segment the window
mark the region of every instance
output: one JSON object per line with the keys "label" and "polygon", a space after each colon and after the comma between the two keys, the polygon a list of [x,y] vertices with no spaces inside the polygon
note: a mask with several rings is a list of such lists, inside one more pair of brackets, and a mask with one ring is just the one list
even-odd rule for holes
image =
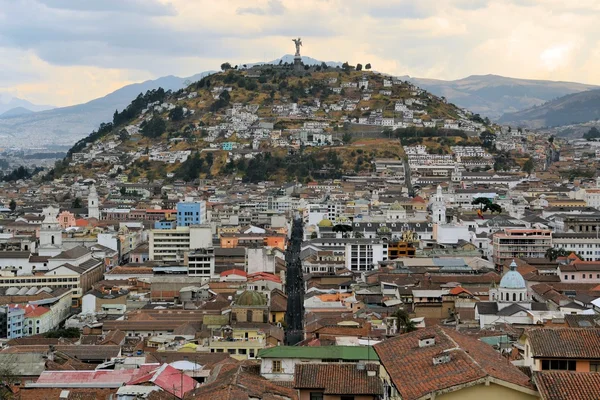
{"label": "window", "polygon": [[281,361],[279,360],[274,360],[273,363],[273,373],[280,373],[282,372],[282,368]]}
{"label": "window", "polygon": [[571,280],[575,280],[575,275],[571,275]]}
{"label": "window", "polygon": [[564,275],[564,279],[567,280],[568,280],[568,275]]}
{"label": "window", "polygon": [[576,360],[542,360],[542,370],[563,370],[576,371]]}
{"label": "window", "polygon": [[590,362],[590,372],[600,372],[600,362]]}
{"label": "window", "polygon": [[310,400],[323,400],[323,393],[321,392],[310,392]]}

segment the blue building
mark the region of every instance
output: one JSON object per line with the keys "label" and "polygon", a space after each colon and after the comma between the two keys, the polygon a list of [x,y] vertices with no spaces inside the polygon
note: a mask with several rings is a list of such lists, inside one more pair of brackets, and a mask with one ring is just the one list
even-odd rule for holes
{"label": "blue building", "polygon": [[17,307],[3,306],[0,309],[0,337],[11,339],[23,337],[24,333],[24,318],[25,310]]}
{"label": "blue building", "polygon": [[173,220],[163,220],[159,221],[155,221],[154,225],[154,229],[174,229],[176,225],[176,222]]}
{"label": "blue building", "polygon": [[234,144],[234,142],[225,142],[223,143],[222,144],[222,150],[229,151],[233,150]]}
{"label": "blue building", "polygon": [[179,202],[177,205],[177,226],[180,227],[202,224],[206,222],[206,203],[203,201],[194,202],[190,201],[186,201],[184,202]]}

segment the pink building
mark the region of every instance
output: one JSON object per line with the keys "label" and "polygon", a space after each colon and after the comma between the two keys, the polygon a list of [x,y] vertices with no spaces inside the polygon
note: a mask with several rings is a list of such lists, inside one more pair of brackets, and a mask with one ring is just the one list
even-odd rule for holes
{"label": "pink building", "polygon": [[60,226],[64,229],[76,226],[76,219],[74,214],[68,211],[64,211],[59,214],[57,218]]}
{"label": "pink building", "polygon": [[600,262],[596,261],[582,261],[578,259],[569,264],[563,265],[559,265],[558,272],[561,282],[574,283],[586,283],[595,284],[600,283]]}

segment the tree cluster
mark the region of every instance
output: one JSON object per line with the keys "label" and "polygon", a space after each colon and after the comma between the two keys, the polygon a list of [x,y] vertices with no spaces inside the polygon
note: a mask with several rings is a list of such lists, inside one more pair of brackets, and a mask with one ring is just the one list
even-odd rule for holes
{"label": "tree cluster", "polygon": [[166,130],[166,123],[162,117],[155,115],[148,121],[143,121],[140,126],[140,131],[143,136],[150,138],[155,138],[161,136]]}

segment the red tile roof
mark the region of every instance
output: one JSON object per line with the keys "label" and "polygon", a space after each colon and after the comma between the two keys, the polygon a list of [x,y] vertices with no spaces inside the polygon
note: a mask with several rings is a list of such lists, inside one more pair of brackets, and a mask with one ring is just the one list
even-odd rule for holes
{"label": "red tile roof", "polygon": [[600,391],[600,373],[596,372],[553,371],[545,371],[541,372],[537,372],[534,377],[538,389],[543,400],[598,400]]}
{"label": "red tile roof", "polygon": [[32,304],[23,305],[21,304],[14,304],[9,306],[12,308],[19,308],[24,310],[25,312],[25,317],[28,318],[35,318],[43,315],[50,311],[50,309],[46,307],[36,305]]}
{"label": "red tile roof", "polygon": [[245,271],[237,269],[232,269],[224,271],[219,275],[222,276],[226,276],[233,275],[233,274],[246,277],[247,275],[247,273]]}
{"label": "red tile roof", "polygon": [[532,357],[539,358],[600,358],[600,328],[543,328],[539,329],[532,329],[524,333],[530,342]]}
{"label": "red tile roof", "polygon": [[267,280],[278,283],[281,283],[281,279],[277,276],[273,274],[264,272],[257,272],[259,273],[254,273],[247,276],[249,281],[263,280]]}
{"label": "red tile roof", "polygon": [[179,398],[183,398],[184,395],[196,387],[196,381],[192,378],[168,364],[163,364],[162,366],[142,376],[133,379],[126,384],[131,385],[139,385],[147,383],[150,383],[158,386],[165,391]]}
{"label": "red tile roof", "polygon": [[37,380],[35,384],[42,386],[59,388],[80,387],[84,384],[90,385],[90,387],[112,387],[118,388],[135,377],[142,375],[157,368],[157,364],[151,365],[145,364],[138,369],[126,370],[105,370],[83,371],[44,371]]}
{"label": "red tile roof", "polygon": [[[383,395],[383,385],[377,373],[379,365],[375,364],[369,364],[365,365],[365,369],[360,370],[357,363],[310,363],[308,364],[298,364],[295,366],[294,381],[294,388],[299,389],[320,389],[324,390],[324,394],[339,395]],[[373,377],[368,375],[368,371],[374,371]]]}
{"label": "red tile roof", "polygon": [[[517,368],[505,360],[490,346],[478,340],[451,329],[434,326],[386,340],[374,346],[381,360],[403,400],[417,399],[440,390],[451,391],[457,386],[478,384],[489,377],[508,382],[526,389],[533,390],[528,377]],[[450,356],[449,362],[433,365],[433,358],[441,355]],[[435,338],[435,344],[423,347],[419,347],[419,340],[425,338]]]}
{"label": "red tile roof", "polygon": [[271,382],[264,378],[249,371],[247,367],[233,362],[229,362],[219,365],[213,369],[218,373],[214,380],[211,378],[208,383],[204,384],[199,388],[186,395],[186,399],[195,399],[202,400],[206,399],[223,400],[244,400],[248,399],[275,400],[281,400],[286,398],[292,400],[298,400],[298,396],[295,390],[281,386]]}

